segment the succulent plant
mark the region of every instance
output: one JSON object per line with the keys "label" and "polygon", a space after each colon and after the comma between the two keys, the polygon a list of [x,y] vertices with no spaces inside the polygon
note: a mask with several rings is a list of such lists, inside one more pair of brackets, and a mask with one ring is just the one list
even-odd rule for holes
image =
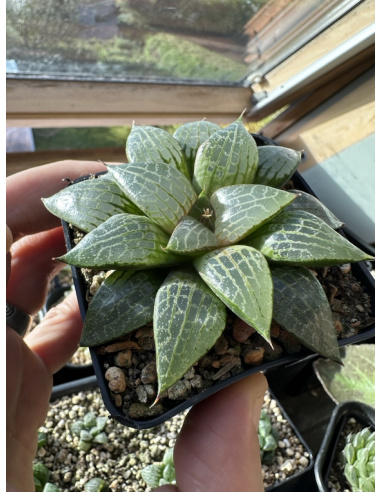
{"label": "succulent plant", "polygon": [[260,415],[258,426],[258,434],[260,450],[261,462],[264,464],[268,465],[272,464],[274,456],[274,452],[277,448],[278,434],[275,428],[271,425],[271,420],[266,410],[262,409]]}
{"label": "succulent plant", "polygon": [[73,434],[79,437],[78,448],[86,452],[96,444],[103,444],[108,442],[107,434],[103,432],[109,417],[101,416],[97,416],[92,412],[88,412],[83,419],[75,421],[71,426],[70,429]]}
{"label": "succulent plant", "polygon": [[38,462],[33,465],[33,472],[35,488],[35,492],[60,492],[60,489],[55,485],[49,482],[48,482],[50,474],[50,470],[43,464]]}
{"label": "succulent plant", "polygon": [[278,146],[258,147],[253,137],[245,128],[241,118],[223,129],[206,121],[189,123],[179,128],[174,136],[156,127],[134,126],[127,140],[126,151],[129,163],[108,166],[105,174],[73,184],[43,202],[49,210],[84,233],[84,237],[69,252],[57,259],[75,266],[98,271],[110,271],[89,305],[80,344],[84,346],[96,346],[126,335],[153,320],[158,378],[158,398],[212,347],[226,326],[226,307],[251,326],[271,345],[270,328],[272,318],[307,347],[326,357],[340,362],[336,333],[328,301],[320,284],[308,267],[355,262],[371,258],[333,229],[338,224],[317,200],[279,189],[289,180],[300,162],[301,153]]}
{"label": "succulent plant", "polygon": [[354,434],[349,434],[346,438],[346,444],[341,456],[344,467],[344,474],[348,482],[351,486],[353,492],[375,492],[375,433],[368,426],[359,432]]}
{"label": "succulent plant", "polygon": [[175,471],[173,458],[173,454],[174,448],[167,448],[164,454],[162,462],[149,465],[142,469],[141,476],[148,486],[152,488],[167,484],[176,484],[175,475]]}

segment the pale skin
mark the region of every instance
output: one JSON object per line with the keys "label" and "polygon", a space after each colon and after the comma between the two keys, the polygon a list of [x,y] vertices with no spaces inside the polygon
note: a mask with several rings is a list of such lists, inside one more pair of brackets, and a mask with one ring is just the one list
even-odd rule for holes
{"label": "pale skin", "polygon": [[[261,373],[257,373],[219,392],[193,407],[187,416],[176,443],[174,455],[177,486],[169,485],[159,487],[155,492],[229,492],[236,490],[243,492],[263,492],[263,486],[257,430],[264,393],[267,388],[266,379]],[[52,375],[66,363],[77,348],[82,327],[82,323],[75,295],[71,294],[58,306],[52,309],[40,324],[23,339],[11,327],[7,329],[7,492],[34,492],[32,462],[36,453],[38,428],[45,422],[52,385]],[[64,161],[33,168],[7,178],[7,300],[29,314],[35,314],[43,306],[49,282],[63,265],[52,259],[63,254],[66,250],[60,221],[46,210],[41,201],[41,197],[49,197],[67,185],[66,178],[73,180],[82,175],[106,170],[101,162]]]}

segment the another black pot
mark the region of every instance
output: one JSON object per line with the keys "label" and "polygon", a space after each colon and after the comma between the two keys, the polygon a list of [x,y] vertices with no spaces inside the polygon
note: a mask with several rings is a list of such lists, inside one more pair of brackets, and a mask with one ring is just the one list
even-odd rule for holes
{"label": "another black pot", "polygon": [[324,438],[316,458],[314,469],[315,477],[319,492],[329,492],[327,484],[332,464],[335,456],[338,443],[343,430],[348,420],[353,418],[364,427],[370,427],[373,431],[375,427],[375,412],[373,408],[363,403],[354,401],[349,401],[339,404],[335,409],[331,418]]}
{"label": "another black pot", "polygon": [[[105,378],[104,360],[97,352],[95,348],[90,348],[94,369],[105,405],[112,417],[124,425],[140,429],[155,427],[168,419],[194,405],[220,390],[249,375],[261,371],[266,371],[310,356],[312,352],[306,348],[302,348],[297,354],[286,354],[275,360],[268,361],[245,371],[226,380],[217,382],[202,392],[186,400],[179,403],[159,416],[143,420],[129,418],[114,403],[109,392],[108,384]],[[86,294],[86,285],[79,268],[72,267],[73,279],[77,294],[82,317],[85,320],[87,308]],[[366,291],[371,297],[372,306],[374,303],[374,280],[362,263],[353,265],[353,271],[358,279],[363,283]],[[354,343],[374,337],[374,323],[358,335],[338,341],[340,346]],[[294,187],[304,191],[314,193],[297,171],[292,178],[294,182]],[[68,251],[72,248],[72,232],[67,223],[63,221],[64,232]],[[253,135],[258,145],[268,145],[274,142],[257,135]],[[77,181],[89,178],[85,176]]]}
{"label": "another black pot", "polygon": [[273,399],[275,399],[278,406],[283,416],[288,422],[294,433],[309,455],[309,463],[308,467],[278,483],[266,488],[266,492],[289,492],[304,491],[315,492],[314,465],[314,458],[311,450],[295,424],[290,418],[275,395],[270,389],[270,393]]}
{"label": "another black pot", "polygon": [[[91,362],[87,364],[80,364],[66,363],[65,366],[53,375],[53,387],[73,381],[95,375],[92,363]],[[68,292],[72,289],[72,285],[67,283],[61,284],[57,275],[54,280],[54,284],[47,297],[45,304],[40,313],[41,319],[45,316],[48,311]]]}

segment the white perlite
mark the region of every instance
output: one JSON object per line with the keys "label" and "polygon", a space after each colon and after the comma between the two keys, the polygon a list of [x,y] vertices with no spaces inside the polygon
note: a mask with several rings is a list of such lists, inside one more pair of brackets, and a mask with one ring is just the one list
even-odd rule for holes
{"label": "white perlite", "polygon": [[[105,479],[113,492],[151,492],[140,475],[142,468],[151,463],[161,461],[167,447],[173,447],[184,420],[186,412],[181,413],[158,427],[140,431],[122,425],[110,419],[105,428],[108,438],[108,443],[95,445],[87,454],[77,448],[78,437],[71,434],[70,427],[76,419],[80,419],[90,411],[100,416],[108,416],[109,414],[104,405],[98,389],[60,398],[51,404],[44,427],[47,434],[47,444],[37,452],[35,461],[42,462],[51,470],[50,481],[66,492],[83,491],[87,481],[96,477]],[[266,392],[263,408],[267,410],[272,422],[279,434],[279,445],[275,455],[274,465],[269,466],[263,465],[262,470],[265,486],[271,485],[307,467],[309,463],[308,455],[288,423],[283,417],[274,400]]]}

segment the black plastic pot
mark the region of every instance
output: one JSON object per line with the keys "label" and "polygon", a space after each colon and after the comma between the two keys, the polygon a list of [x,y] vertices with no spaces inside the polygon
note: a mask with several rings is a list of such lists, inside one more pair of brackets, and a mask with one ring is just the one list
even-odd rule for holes
{"label": "black plastic pot", "polygon": [[319,451],[317,455],[314,467],[314,472],[317,485],[319,492],[329,492],[327,484],[331,468],[336,452],[337,445],[344,428],[347,422],[350,418],[354,418],[358,423],[364,427],[370,427],[373,431],[375,427],[375,410],[371,407],[363,403],[354,401],[349,401],[339,404],[335,409],[331,418],[324,438]]}
{"label": "black plastic pot", "polygon": [[[91,376],[95,374],[92,363],[91,362],[87,364],[80,364],[66,363],[65,366],[53,375],[53,387]],[[57,275],[54,280],[54,284],[47,297],[45,304],[40,313],[40,318],[43,319],[43,318],[49,310],[52,307],[68,292],[72,289],[72,285],[60,283]]]}
{"label": "black plastic pot", "polygon": [[[175,415],[198,403],[214,393],[251,374],[261,371],[265,371],[311,356],[312,352],[306,348],[302,348],[297,354],[285,354],[275,360],[268,361],[245,371],[226,380],[217,382],[202,392],[180,403],[159,416],[144,420],[132,419],[126,416],[114,403],[110,395],[107,381],[105,380],[104,359],[97,352],[95,348],[90,348],[94,369],[106,408],[114,418],[124,425],[140,429],[154,427],[171,418]],[[78,268],[72,267],[73,279],[77,294],[83,320],[86,315],[87,307],[85,282]],[[362,282],[374,305],[374,280],[365,266],[361,263],[353,265],[353,271],[358,279]],[[340,346],[354,343],[374,337],[374,325],[364,330],[358,335],[338,341]],[[297,171],[292,178],[295,188],[314,194]],[[73,242],[72,232],[67,223],[63,221],[67,249],[71,250]],[[258,145],[268,145],[274,142],[270,140],[257,135],[253,135]],[[76,181],[81,181],[89,177],[85,176]]]}
{"label": "black plastic pot", "polygon": [[288,422],[296,436],[305,449],[309,456],[309,465],[302,471],[298,472],[282,481],[266,488],[266,492],[292,492],[309,490],[309,492],[314,492],[315,479],[314,476],[314,458],[311,450],[295,424],[288,415],[280,402],[271,390],[270,387],[270,393],[273,399],[275,399],[278,406],[283,416]]}

